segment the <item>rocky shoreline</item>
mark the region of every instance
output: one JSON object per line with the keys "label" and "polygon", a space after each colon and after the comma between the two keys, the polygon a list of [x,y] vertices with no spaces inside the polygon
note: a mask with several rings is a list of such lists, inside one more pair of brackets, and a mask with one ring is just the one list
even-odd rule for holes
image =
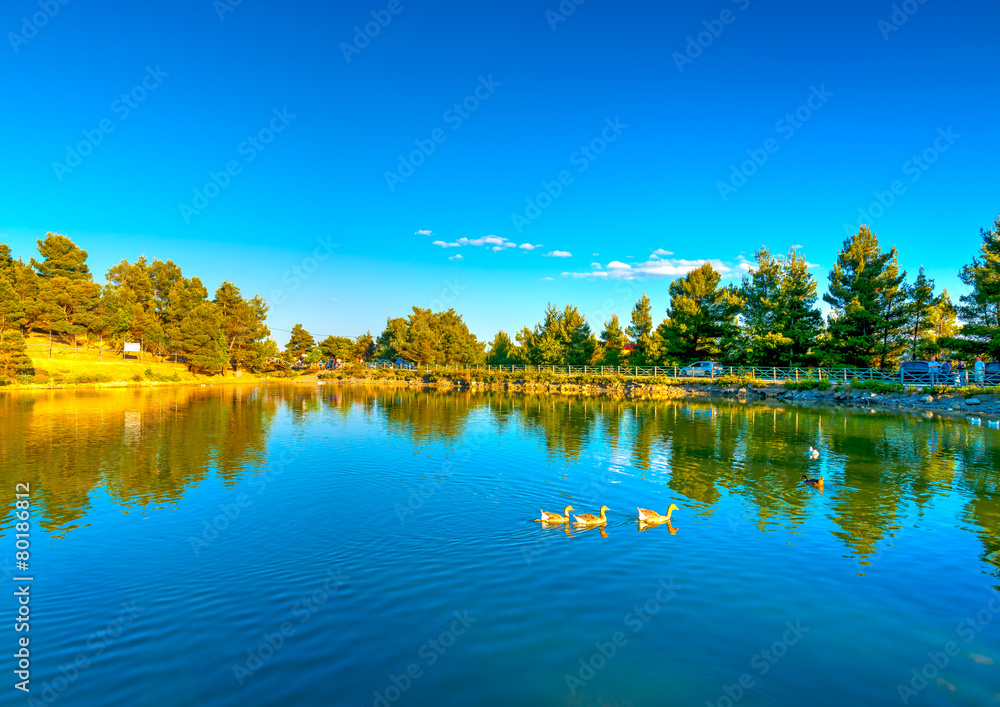
{"label": "rocky shoreline", "polygon": [[858,408],[909,411],[931,411],[943,414],[965,414],[992,418],[1000,415],[1000,396],[986,393],[969,398],[956,391],[935,395],[922,392],[898,393],[880,393],[864,390],[789,390],[781,385],[761,387],[728,387],[689,383],[667,384],[629,380],[582,384],[523,380],[494,383],[461,379],[447,379],[430,382],[419,379],[401,380],[383,379],[345,378],[319,381],[325,383],[345,385],[358,384],[429,390],[475,392],[500,392],[531,395],[554,395],[602,397],[632,400],[663,400],[720,397],[742,400],[767,400],[804,405],[827,405]]}

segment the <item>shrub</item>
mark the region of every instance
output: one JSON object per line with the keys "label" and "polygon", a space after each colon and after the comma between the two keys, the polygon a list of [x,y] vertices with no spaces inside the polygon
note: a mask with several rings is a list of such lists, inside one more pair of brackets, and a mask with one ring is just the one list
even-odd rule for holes
{"label": "shrub", "polygon": [[[786,389],[803,391],[806,390],[827,390],[834,384],[828,379],[821,380],[810,378],[797,381],[786,380],[784,384]],[[836,388],[840,389],[839,384]]]}

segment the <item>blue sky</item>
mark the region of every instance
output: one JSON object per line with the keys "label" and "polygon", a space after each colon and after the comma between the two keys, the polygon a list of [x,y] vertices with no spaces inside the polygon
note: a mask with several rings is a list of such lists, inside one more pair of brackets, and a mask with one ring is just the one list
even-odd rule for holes
{"label": "blue sky", "polygon": [[100,276],[121,258],[170,258],[213,290],[225,278],[271,301],[269,323],[280,343],[296,321],[318,335],[380,332],[387,316],[404,316],[412,305],[455,308],[482,339],[538,321],[547,302],[577,304],[597,331],[612,312],[624,319],[643,290],[650,295],[657,320],[666,314],[669,280],[707,258],[734,281],[760,244],[780,253],[800,245],[822,287],[847,230],[867,220],[885,246],[896,245],[911,277],[922,263],[939,286],[960,293],[957,272],[979,248],[979,230],[1000,214],[997,29],[1000,7],[987,2],[847,2],[809,5],[771,0],[711,0],[669,7],[662,3],[539,0],[484,4],[419,0],[270,1],[188,0],[154,5],[102,0],[10,0],[0,15],[6,106],[0,118],[5,140],[0,239],[27,261],[46,230],[66,234],[89,252],[91,269]]}

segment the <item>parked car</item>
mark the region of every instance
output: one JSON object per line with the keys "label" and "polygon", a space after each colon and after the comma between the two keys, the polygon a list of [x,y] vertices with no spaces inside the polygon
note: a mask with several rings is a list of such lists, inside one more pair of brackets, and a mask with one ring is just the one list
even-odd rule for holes
{"label": "parked car", "polygon": [[985,365],[985,383],[991,385],[1000,385],[1000,362],[987,362]]}
{"label": "parked car", "polygon": [[688,365],[679,370],[679,375],[685,377],[714,376],[723,374],[724,368],[720,363],[708,361],[700,361]]}

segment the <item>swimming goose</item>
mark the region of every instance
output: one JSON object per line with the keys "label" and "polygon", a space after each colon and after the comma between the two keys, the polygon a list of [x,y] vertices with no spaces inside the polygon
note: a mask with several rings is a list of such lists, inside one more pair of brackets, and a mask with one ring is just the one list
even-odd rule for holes
{"label": "swimming goose", "polygon": [[678,506],[674,504],[670,504],[666,515],[661,515],[651,510],[637,507],[639,521],[648,523],[653,522],[662,522],[671,520],[673,510],[679,510]]}
{"label": "swimming goose", "polygon": [[819,458],[819,451],[810,446],[808,454],[811,458],[815,459]]}
{"label": "swimming goose", "polygon": [[569,511],[574,510],[572,506],[566,506],[563,515],[556,513],[547,512],[543,510],[541,512],[541,516],[539,519],[535,519],[536,522],[551,523],[562,523],[569,520]]}
{"label": "swimming goose", "polygon": [[989,420],[987,421],[988,427],[996,429],[1000,428],[1000,420]]}
{"label": "swimming goose", "polygon": [[610,509],[606,506],[601,506],[599,517],[592,514],[575,515],[574,517],[578,525],[602,525],[606,524],[606,511]]}
{"label": "swimming goose", "polygon": [[824,477],[820,477],[817,479],[809,479],[806,475],[802,475],[802,482],[808,485],[823,488]]}

